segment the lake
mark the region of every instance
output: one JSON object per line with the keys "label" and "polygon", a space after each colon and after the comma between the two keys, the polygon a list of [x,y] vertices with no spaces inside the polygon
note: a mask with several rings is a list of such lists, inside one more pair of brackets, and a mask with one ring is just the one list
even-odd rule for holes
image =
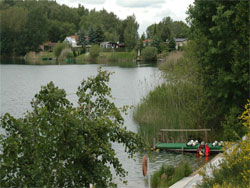
{"label": "lake", "polygon": [[[97,70],[99,65],[51,65],[47,66],[31,65],[22,65],[0,64],[1,81],[0,94],[1,98],[0,105],[1,109],[0,111],[1,115],[7,112],[16,117],[21,117],[27,110],[31,110],[30,102],[36,93],[40,92],[41,85],[45,85],[51,81],[55,82],[55,85],[66,90],[68,99],[75,104],[77,100],[75,93],[82,80],[88,77],[97,75]],[[123,68],[107,66],[103,66],[103,69],[115,73],[111,76],[109,85],[112,90],[112,94],[115,99],[115,104],[119,107],[126,105],[137,105],[143,97],[147,95],[149,91],[158,85],[161,81],[161,73],[157,67],[150,67],[148,66],[132,68]],[[135,160],[129,159],[120,144],[114,144],[114,147],[118,156],[124,167],[128,172],[128,176],[126,178],[129,184],[125,185],[118,179],[113,180],[118,183],[118,187],[145,187],[146,183],[145,179],[142,174],[142,158],[144,154],[137,153]],[[204,163],[204,159],[196,158],[195,154],[183,154],[162,152],[160,153],[153,153],[150,156],[150,173],[156,170],[164,163],[175,165],[184,160],[188,160],[194,168]],[[137,132],[139,126],[132,118],[132,112],[131,110],[125,118],[125,126],[132,131]]]}

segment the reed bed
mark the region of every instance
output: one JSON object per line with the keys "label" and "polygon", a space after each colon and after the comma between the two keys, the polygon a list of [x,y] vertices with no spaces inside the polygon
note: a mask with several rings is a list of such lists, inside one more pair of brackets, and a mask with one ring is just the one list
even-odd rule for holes
{"label": "reed bed", "polygon": [[[147,95],[137,107],[134,113],[134,118],[139,124],[139,132],[145,139],[149,145],[153,145],[153,140],[158,138],[159,129],[170,128],[178,129],[181,128],[203,128],[203,121],[202,112],[203,110],[201,106],[203,93],[202,84],[198,80],[195,73],[196,69],[193,63],[188,58],[183,55],[183,52],[173,52],[168,55],[165,62],[159,65],[159,67],[165,74],[165,82]],[[175,140],[180,136],[174,132],[172,136]],[[189,134],[187,140],[197,135]]]}

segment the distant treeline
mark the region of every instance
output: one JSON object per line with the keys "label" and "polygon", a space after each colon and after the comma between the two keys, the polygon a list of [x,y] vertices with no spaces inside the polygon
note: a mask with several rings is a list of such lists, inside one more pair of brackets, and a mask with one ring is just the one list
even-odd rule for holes
{"label": "distant treeline", "polygon": [[55,42],[64,40],[66,36],[73,35],[80,32],[84,32],[86,36],[93,36],[93,31],[99,30],[97,31],[101,35],[103,41],[118,41],[121,43],[125,43],[127,48],[131,49],[135,47],[136,43],[139,38],[137,30],[139,26],[134,15],[128,17],[124,20],[119,19],[113,12],[109,13],[105,10],[97,11],[95,9],[91,10],[86,9],[84,6],[80,5],[76,8],[71,8],[65,5],[60,5],[53,1],[44,0],[40,1],[32,0],[26,1],[5,0],[0,2],[1,38],[1,56],[17,56],[24,55],[30,51],[38,51],[41,44],[46,41],[50,41]]}
{"label": "distant treeline", "polygon": [[26,0],[22,1],[8,0],[4,0],[0,2],[1,38],[0,52],[1,56],[22,56],[31,51],[38,51],[40,45],[47,41],[57,42],[62,41],[68,36],[78,34],[83,42],[86,38],[88,43],[99,43],[103,41],[107,41],[124,43],[127,49],[131,50],[139,46],[141,47],[142,41],[146,39],[153,39],[153,46],[159,48],[160,43],[165,41],[171,37],[186,37],[188,32],[188,27],[183,21],[174,21],[169,17],[164,18],[160,23],[151,25],[147,28],[146,35],[144,34],[139,38],[138,31],[139,26],[134,15],[129,16],[123,20],[119,19],[113,12],[108,13],[105,9],[98,11],[94,10],[89,10],[79,3],[78,8],[71,8],[65,5],[59,5],[56,1],[42,0]]}

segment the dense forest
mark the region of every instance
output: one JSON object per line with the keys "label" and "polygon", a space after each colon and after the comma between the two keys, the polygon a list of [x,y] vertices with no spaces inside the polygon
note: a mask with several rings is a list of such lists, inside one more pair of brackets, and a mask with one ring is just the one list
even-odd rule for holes
{"label": "dense forest", "polygon": [[86,9],[84,6],[80,5],[76,8],[71,8],[65,5],[60,5],[53,1],[46,0],[40,1],[33,0],[25,1],[3,0],[5,1],[0,2],[1,28],[1,55],[6,56],[17,56],[24,55],[30,51],[38,51],[39,47],[43,42],[48,41],[56,42],[64,40],[66,36],[78,34],[89,36],[89,39],[92,43],[104,41],[111,41],[125,43],[128,49],[134,48],[139,37],[137,31],[139,26],[134,15],[129,16],[124,20],[119,19],[113,12],[109,13],[105,10],[97,11],[95,9],[91,10]]}
{"label": "dense forest", "polygon": [[247,7],[250,5],[248,1],[211,1],[197,1],[188,10],[189,17],[188,18],[191,28],[192,39],[194,43],[194,53],[193,54],[196,59],[196,63],[198,67],[198,74],[203,83],[204,92],[203,111],[204,119],[208,127],[223,130],[225,139],[235,139],[239,138],[233,133],[237,132],[239,136],[242,136],[242,127],[237,118],[242,112],[249,96],[250,96],[249,89],[250,82],[249,75],[249,10]]}

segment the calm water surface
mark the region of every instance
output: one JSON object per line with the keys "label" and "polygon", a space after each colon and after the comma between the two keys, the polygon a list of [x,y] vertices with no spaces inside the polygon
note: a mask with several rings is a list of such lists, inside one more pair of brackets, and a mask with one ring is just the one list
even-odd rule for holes
{"label": "calm water surface", "polygon": [[[36,93],[40,92],[41,85],[45,85],[52,80],[58,87],[66,90],[68,99],[75,104],[77,100],[75,93],[82,80],[88,77],[97,75],[98,65],[52,65],[48,66],[28,65],[6,65],[0,64],[1,77],[0,98],[1,115],[7,112],[16,117],[21,117],[24,112],[31,110],[30,102]],[[137,105],[143,97],[145,97],[150,90],[157,86],[160,82],[160,71],[155,67],[147,67],[127,68],[111,67],[105,66],[102,68],[115,73],[111,77],[109,85],[112,90],[112,94],[115,98],[115,102],[118,107],[125,105]],[[129,184],[125,185],[118,179],[114,179],[117,184],[118,182],[118,187],[146,187],[145,179],[142,174],[141,167],[142,158],[144,154],[137,154],[135,161],[127,158],[122,146],[118,144],[113,144],[119,158],[122,163],[124,168],[128,171],[128,175],[126,178]],[[150,157],[150,173],[156,170],[164,163],[175,165],[184,160],[188,160],[194,168],[205,162],[203,159],[197,159],[194,154],[186,154],[164,153],[153,153]],[[132,119],[132,111],[125,118],[125,124],[129,130],[137,132],[138,124]]]}

